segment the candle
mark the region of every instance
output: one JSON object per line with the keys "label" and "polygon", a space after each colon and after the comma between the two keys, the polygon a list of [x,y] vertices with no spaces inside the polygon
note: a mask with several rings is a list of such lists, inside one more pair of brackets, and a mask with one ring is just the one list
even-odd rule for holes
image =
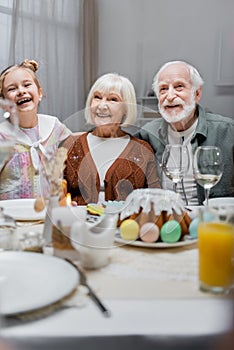
{"label": "candle", "polygon": [[53,225],[52,238],[52,242],[54,255],[63,258],[68,258],[72,260],[79,260],[79,255],[71,243],[70,238],[70,229],[73,223],[77,221],[85,222],[87,214],[85,206],[77,206],[75,207],[71,205],[69,206],[61,206],[53,208],[51,217]]}
{"label": "candle", "polygon": [[[70,204],[69,205],[67,198],[68,193],[67,192],[67,182],[64,178],[61,183],[61,195],[59,203],[59,206],[66,206],[70,205],[71,203],[70,201]],[[70,193],[68,197],[70,197],[71,199],[71,197]]]}
{"label": "candle", "polygon": [[52,209],[52,221],[55,226],[59,220],[60,222],[63,227],[67,226],[71,226],[76,220],[84,222],[86,219],[87,215],[86,206],[66,206],[62,207],[60,206]]}
{"label": "candle", "polygon": [[71,194],[69,193],[67,193],[66,196],[63,197],[59,202],[59,206],[63,206],[61,207],[67,206],[71,206],[71,202],[72,202],[71,198]]}
{"label": "candle", "polygon": [[71,198],[71,194],[69,193],[67,193],[66,198],[66,205],[69,206],[70,206],[72,201]]}

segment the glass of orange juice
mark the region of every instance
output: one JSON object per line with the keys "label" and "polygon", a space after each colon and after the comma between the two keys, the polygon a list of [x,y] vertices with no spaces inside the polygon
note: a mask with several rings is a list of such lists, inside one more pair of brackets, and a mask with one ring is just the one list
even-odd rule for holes
{"label": "glass of orange juice", "polygon": [[212,213],[209,220],[203,220],[204,216],[204,212],[201,216],[201,220],[198,226],[198,239],[199,261],[199,276],[200,290],[215,293],[222,293],[226,294],[230,292],[234,282],[234,225],[230,215],[223,215],[224,210],[222,207],[222,214],[217,209],[213,210],[210,208],[206,208],[205,211],[210,210]]}

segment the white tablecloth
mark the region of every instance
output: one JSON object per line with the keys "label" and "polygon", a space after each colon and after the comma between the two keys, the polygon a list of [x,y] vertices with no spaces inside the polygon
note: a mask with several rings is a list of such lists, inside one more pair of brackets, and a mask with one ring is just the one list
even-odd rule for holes
{"label": "white tablecloth", "polygon": [[12,319],[3,320],[1,335],[6,341],[10,340],[23,349],[103,349],[164,349],[214,349],[214,344],[219,349],[219,343],[223,343],[223,338],[232,326],[233,310],[232,299],[212,296],[199,291],[197,274],[198,266],[198,253],[196,244],[190,247],[167,249],[149,249],[133,247],[116,247],[111,250],[111,261],[109,265],[99,270],[87,271],[89,281],[106,306],[111,310],[112,316],[108,318],[104,317],[95,304],[90,300],[81,307],[62,308],[44,318],[30,321],[30,322]]}

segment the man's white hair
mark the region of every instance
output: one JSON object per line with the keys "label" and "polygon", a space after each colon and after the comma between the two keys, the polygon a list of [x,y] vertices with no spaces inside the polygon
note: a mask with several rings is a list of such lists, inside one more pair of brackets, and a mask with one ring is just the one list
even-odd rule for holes
{"label": "man's white hair", "polygon": [[166,63],[162,66],[161,67],[154,77],[152,87],[157,97],[159,96],[159,87],[158,89],[159,77],[160,75],[164,69],[171,65],[178,64],[180,64],[185,66],[188,68],[190,75],[190,79],[194,90],[197,91],[197,89],[201,87],[204,83],[204,82],[201,76],[197,70],[196,68],[184,61],[171,61]]}

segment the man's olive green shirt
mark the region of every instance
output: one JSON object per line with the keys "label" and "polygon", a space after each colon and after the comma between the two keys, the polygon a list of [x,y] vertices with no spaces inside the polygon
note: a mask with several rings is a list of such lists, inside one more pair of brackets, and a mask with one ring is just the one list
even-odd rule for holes
{"label": "man's olive green shirt", "polygon": [[[221,179],[210,191],[210,198],[215,197],[219,197],[234,196],[234,120],[230,118],[215,114],[206,112],[199,104],[198,106],[198,121],[197,126],[191,140],[193,154],[198,146],[212,145],[220,147],[223,156],[224,166],[223,174]],[[154,150],[159,174],[161,173],[161,167],[162,155],[166,144],[168,144],[168,123],[162,118],[158,118],[146,124],[134,136],[140,137],[138,138],[148,141]],[[198,201],[200,205],[204,200],[204,188],[197,184]]]}

